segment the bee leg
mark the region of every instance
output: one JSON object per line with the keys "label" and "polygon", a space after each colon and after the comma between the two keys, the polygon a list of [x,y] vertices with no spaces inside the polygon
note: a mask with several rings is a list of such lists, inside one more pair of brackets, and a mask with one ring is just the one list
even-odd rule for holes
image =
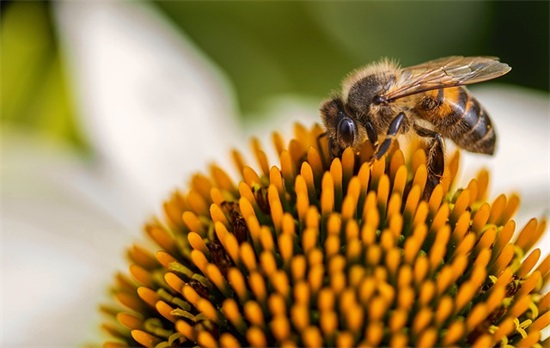
{"label": "bee leg", "polygon": [[375,149],[378,144],[378,134],[372,122],[368,121],[364,123],[364,125],[366,129],[368,139],[373,147],[374,147]]}
{"label": "bee leg", "polygon": [[428,200],[433,190],[440,182],[444,169],[444,151],[443,140],[440,134],[434,131],[423,128],[416,125],[414,127],[417,134],[422,137],[432,138],[428,147],[427,162],[427,169],[428,175],[426,185],[424,191],[424,199]]}
{"label": "bee leg", "polygon": [[405,116],[404,112],[400,112],[391,122],[386,137],[382,143],[378,147],[375,154],[375,159],[380,159],[389,149],[395,137],[399,132]]}

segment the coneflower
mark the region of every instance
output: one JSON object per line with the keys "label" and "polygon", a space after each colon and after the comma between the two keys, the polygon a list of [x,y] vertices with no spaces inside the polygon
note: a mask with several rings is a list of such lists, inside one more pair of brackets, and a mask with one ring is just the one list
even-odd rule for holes
{"label": "coneflower", "polygon": [[519,197],[499,195],[492,203],[485,202],[489,177],[484,170],[463,189],[452,189],[459,162],[458,151],[449,159],[443,182],[434,189],[428,201],[422,199],[427,176],[424,149],[413,144],[406,155],[397,145],[383,160],[370,162],[371,148],[356,156],[350,149],[328,164],[326,142],[317,140],[323,129],[317,125],[310,129],[297,124],[294,138],[287,145],[277,132],[273,138],[280,165],[272,167],[258,140],[253,140],[252,145],[259,171],[248,166],[239,152],[233,152],[234,161],[241,176],[236,183],[222,168],[212,165],[209,175],[195,175],[186,194],[176,192],[164,205],[165,218],[146,224],[145,231],[156,246],[147,248],[135,246],[129,250],[130,275],[118,274],[113,292],[118,304],[102,308],[110,318],[104,326],[112,337],[104,346],[145,346],[149,347],[198,346],[214,347],[264,346],[477,346],[544,346],[541,331],[550,323],[550,295],[540,293],[550,277],[550,256],[533,247],[546,228],[546,221],[530,220],[514,239],[515,223],[511,218],[519,205]]}

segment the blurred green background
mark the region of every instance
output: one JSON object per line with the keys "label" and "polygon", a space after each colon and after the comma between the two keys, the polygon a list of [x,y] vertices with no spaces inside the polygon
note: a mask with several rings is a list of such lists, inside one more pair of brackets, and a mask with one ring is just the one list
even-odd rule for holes
{"label": "blurred green background", "polygon": [[[291,95],[322,99],[338,87],[341,80],[349,71],[384,56],[396,58],[405,66],[448,55],[495,55],[513,67],[513,71],[498,81],[549,92],[549,1],[494,1],[441,1],[411,2],[377,1],[355,2],[259,2],[242,1],[219,2],[171,1],[152,3],[225,72],[236,90],[237,104],[243,117],[261,114],[268,100],[274,97]],[[87,149],[82,130],[77,122],[70,84],[59,50],[51,2],[1,2],[1,109],[2,129],[16,129],[59,139],[83,151]]]}

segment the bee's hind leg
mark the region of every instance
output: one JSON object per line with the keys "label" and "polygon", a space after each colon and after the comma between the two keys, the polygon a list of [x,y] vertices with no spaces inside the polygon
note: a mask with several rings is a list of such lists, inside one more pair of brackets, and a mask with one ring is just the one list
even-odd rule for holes
{"label": "bee's hind leg", "polygon": [[434,131],[415,125],[414,128],[417,134],[422,137],[431,138],[428,148],[427,159],[427,171],[428,173],[427,180],[423,195],[425,200],[429,200],[432,192],[436,186],[440,183],[444,170],[444,149],[443,140],[440,134]]}
{"label": "bee's hind leg", "polygon": [[404,112],[400,112],[391,122],[386,137],[378,147],[375,153],[374,158],[379,159],[386,154],[395,138],[399,133],[402,125],[405,118]]}

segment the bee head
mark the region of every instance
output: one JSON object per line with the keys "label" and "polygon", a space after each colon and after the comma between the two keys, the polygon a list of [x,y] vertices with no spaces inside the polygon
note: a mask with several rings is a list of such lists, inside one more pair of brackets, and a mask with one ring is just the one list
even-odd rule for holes
{"label": "bee head", "polygon": [[343,102],[340,98],[334,98],[323,103],[320,110],[322,119],[329,139],[329,145],[332,157],[340,156],[345,148],[350,147],[357,147],[358,143],[358,126],[355,120],[351,116],[346,113]]}

